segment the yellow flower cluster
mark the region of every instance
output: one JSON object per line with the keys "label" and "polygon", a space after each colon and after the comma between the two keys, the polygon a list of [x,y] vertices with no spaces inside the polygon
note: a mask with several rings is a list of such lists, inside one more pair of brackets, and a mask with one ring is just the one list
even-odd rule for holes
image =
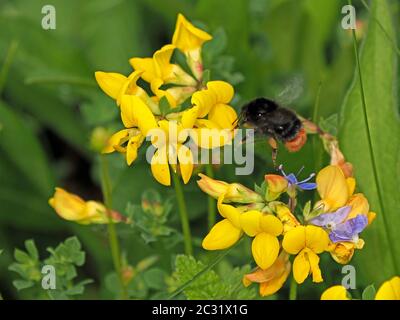
{"label": "yellow flower cluster", "polygon": [[[136,159],[138,155],[138,150],[147,137],[156,149],[151,161],[151,170],[154,177],[159,183],[167,186],[171,184],[170,167],[176,172],[180,172],[184,183],[188,182],[193,172],[194,158],[191,150],[185,144],[190,136],[199,147],[208,148],[222,145],[230,141],[234,122],[237,117],[236,112],[229,104],[234,94],[233,88],[229,83],[222,81],[210,81],[204,84],[203,77],[203,65],[201,55],[201,51],[203,43],[212,39],[210,35],[192,25],[183,15],[179,13],[171,44],[165,45],[154,53],[152,57],[143,58],[133,57],[129,61],[134,70],[128,77],[118,73],[96,71],[95,77],[100,88],[109,96],[114,99],[121,112],[121,119],[125,128],[112,135],[103,151],[108,154],[115,151],[125,154],[127,164],[131,165]],[[211,129],[229,132],[216,142],[212,139],[201,139],[200,131]],[[185,57],[190,70],[185,71],[182,67],[171,61],[175,50],[179,50]],[[137,84],[140,78],[149,84],[151,92],[147,92]],[[190,101],[189,108],[184,108],[183,102]],[[160,138],[160,132],[167,138]],[[165,106],[169,109],[165,113]]]}
{"label": "yellow flower cluster", "polygon": [[[376,215],[369,211],[368,200],[361,194],[354,194],[355,184],[354,178],[345,176],[341,168],[335,165],[331,165],[321,169],[316,178],[316,183],[303,184],[304,189],[316,187],[321,199],[315,205],[313,209],[309,208],[308,212],[304,212],[304,224],[299,221],[288,205],[279,200],[282,194],[286,193],[291,197],[296,194],[295,189],[302,186],[293,175],[285,176],[270,174],[265,176],[265,183],[264,194],[253,191],[237,183],[229,184],[225,182],[214,180],[204,175],[200,175],[199,186],[202,190],[218,200],[217,204],[218,210],[223,220],[215,224],[203,240],[202,245],[205,250],[219,250],[228,248],[237,242],[244,234],[253,238],[251,247],[252,255],[257,265],[257,269],[252,273],[245,276],[243,282],[246,286],[253,282],[260,283],[260,292],[262,296],[273,294],[281,288],[290,273],[293,263],[293,276],[296,282],[300,284],[311,274],[313,282],[322,282],[323,278],[319,266],[319,253],[330,252],[333,258],[340,263],[346,263],[351,259],[355,248],[362,248],[363,242],[358,236],[364,218],[370,223]],[[290,255],[295,256],[291,264]],[[363,216],[361,220],[357,218],[359,214]]]}

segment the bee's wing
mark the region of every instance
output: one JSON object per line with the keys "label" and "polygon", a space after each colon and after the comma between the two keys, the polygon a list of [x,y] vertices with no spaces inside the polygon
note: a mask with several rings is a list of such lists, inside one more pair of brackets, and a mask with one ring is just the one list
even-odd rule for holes
{"label": "bee's wing", "polygon": [[287,106],[291,104],[295,101],[300,98],[300,97],[303,93],[304,89],[304,78],[301,76],[297,75],[290,78],[287,82],[284,89],[276,96],[275,100],[280,104],[283,106]]}

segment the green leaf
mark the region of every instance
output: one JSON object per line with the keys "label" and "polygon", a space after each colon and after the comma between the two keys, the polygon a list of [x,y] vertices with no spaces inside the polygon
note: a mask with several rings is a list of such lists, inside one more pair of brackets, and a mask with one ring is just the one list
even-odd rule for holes
{"label": "green leaf", "polygon": [[27,250],[27,251],[32,259],[37,260],[39,259],[39,254],[35,244],[33,240],[31,239],[25,241],[25,247]]}
{"label": "green leaf", "polygon": [[376,290],[373,284],[372,284],[368,286],[364,289],[364,290],[362,294],[362,300],[375,300]]}
{"label": "green leaf", "polygon": [[17,290],[21,290],[29,288],[33,286],[34,284],[34,282],[29,280],[16,280],[12,282],[14,286]]}
{"label": "green leaf", "polygon": [[164,96],[160,99],[159,104],[159,106],[161,114],[162,115],[164,116],[170,112],[171,108],[171,107],[166,96]]}
{"label": "green leaf", "polygon": [[49,169],[50,166],[46,158],[44,151],[34,133],[26,122],[24,122],[19,114],[0,101],[0,118],[3,126],[0,138],[0,148],[5,151],[6,155],[11,159],[29,181],[40,190],[43,194],[48,195],[53,187],[54,183],[51,171]]}
{"label": "green leaf", "polygon": [[[360,273],[370,281],[380,282],[400,272],[400,235],[398,231],[400,227],[398,204],[399,169],[400,129],[396,91],[398,81],[397,66],[397,57],[388,39],[374,19],[379,20],[392,39],[396,38],[392,23],[391,13],[387,1],[372,1],[368,32],[366,36],[360,56],[360,65],[364,91],[360,90],[360,81],[358,71],[348,93],[342,109],[339,140],[345,156],[354,166],[359,191],[364,192],[369,201],[371,210],[377,212],[377,219],[361,234],[366,243],[364,250],[357,250],[355,257],[360,266]],[[365,110],[364,108],[362,92],[365,96]]]}
{"label": "green leaf", "polygon": [[152,268],[144,273],[143,276],[144,281],[149,288],[159,290],[163,289],[165,287],[166,283],[165,284],[166,275],[165,271],[159,268]]}

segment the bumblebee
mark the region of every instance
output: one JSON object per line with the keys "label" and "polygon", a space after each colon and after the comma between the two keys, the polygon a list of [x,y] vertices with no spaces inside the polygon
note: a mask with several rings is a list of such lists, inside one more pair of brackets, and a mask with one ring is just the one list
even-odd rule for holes
{"label": "bumblebee", "polygon": [[284,107],[280,106],[277,102],[267,98],[261,97],[249,102],[243,106],[240,114],[238,124],[254,128],[256,133],[268,137],[268,142],[273,150],[273,156],[272,156],[274,164],[276,159],[277,153],[278,141],[282,142],[290,152],[296,152],[300,150],[307,140],[307,136],[301,121],[294,111]]}

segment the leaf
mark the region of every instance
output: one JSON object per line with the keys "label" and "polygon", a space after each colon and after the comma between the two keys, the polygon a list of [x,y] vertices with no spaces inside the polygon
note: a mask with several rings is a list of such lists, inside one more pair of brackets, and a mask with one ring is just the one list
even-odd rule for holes
{"label": "leaf", "polygon": [[362,294],[362,300],[374,300],[375,298],[376,290],[373,284],[372,284],[368,286],[364,289],[364,290]]}
{"label": "leaf", "polygon": [[143,276],[144,281],[149,288],[159,290],[163,289],[165,287],[166,283],[165,284],[166,275],[165,271],[159,268],[152,268],[144,273]]}
{"label": "leaf", "polygon": [[171,109],[171,107],[165,95],[160,99],[159,104],[160,111],[163,116],[167,114]]}
{"label": "leaf", "polygon": [[34,282],[29,280],[16,280],[12,282],[14,286],[17,290],[21,290],[29,288],[33,286],[34,284]]}
{"label": "leaf", "polygon": [[52,174],[49,168],[50,166],[46,158],[44,151],[34,133],[27,124],[22,119],[20,115],[2,102],[0,102],[0,118],[3,126],[0,137],[0,147],[32,184],[40,190],[42,194],[48,195],[54,185]]}
{"label": "leaf", "polygon": [[37,260],[39,259],[39,256],[38,251],[34,242],[32,239],[25,241],[25,247],[27,250],[27,251],[32,259]]}
{"label": "leaf", "polygon": [[398,231],[400,227],[398,204],[399,169],[400,129],[396,91],[397,81],[397,57],[389,41],[375,20],[379,20],[392,38],[396,38],[387,1],[372,1],[369,27],[360,56],[360,64],[366,104],[365,118],[358,75],[357,71],[354,80],[345,100],[342,110],[339,140],[345,156],[354,165],[358,188],[362,192],[367,196],[372,211],[377,212],[377,217],[373,224],[366,229],[362,235],[366,243],[365,248],[356,252],[355,256],[356,260],[362,267],[359,272],[370,281],[380,282],[400,272],[400,235]]}

